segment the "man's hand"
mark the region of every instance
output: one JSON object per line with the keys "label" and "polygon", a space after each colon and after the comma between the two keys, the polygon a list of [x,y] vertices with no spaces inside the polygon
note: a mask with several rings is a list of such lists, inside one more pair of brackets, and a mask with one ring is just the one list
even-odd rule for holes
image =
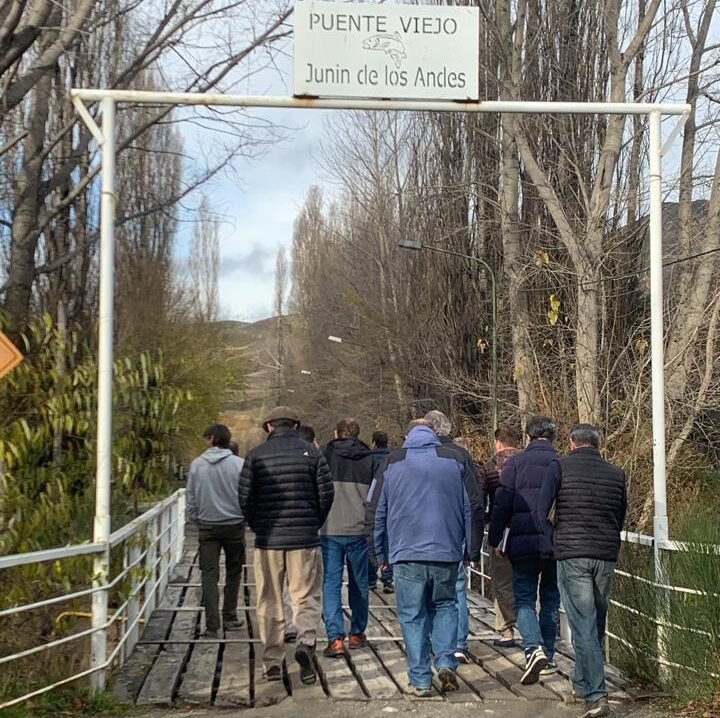
{"label": "man's hand", "polygon": [[387,571],[390,567],[388,562],[382,562],[379,566],[380,570],[383,571]]}
{"label": "man's hand", "polygon": [[495,555],[501,558],[504,558],[506,555],[506,553],[499,548],[495,548],[494,551],[495,551]]}

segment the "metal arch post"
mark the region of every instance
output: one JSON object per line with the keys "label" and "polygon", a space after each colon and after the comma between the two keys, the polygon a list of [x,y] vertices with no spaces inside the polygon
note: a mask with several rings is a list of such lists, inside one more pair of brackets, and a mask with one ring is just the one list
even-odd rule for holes
{"label": "metal arch post", "polygon": [[[106,549],[96,555],[94,562],[93,579],[94,586],[106,586],[108,582],[110,553],[109,544],[111,525],[110,513],[111,497],[112,437],[113,330],[114,292],[114,233],[116,198],[115,191],[115,100],[106,96],[102,101],[102,173],[100,247],[99,310],[98,330],[99,338],[98,357],[97,452],[94,542],[104,544]],[[98,669],[91,675],[91,688],[94,693],[104,692],[105,686],[105,670],[99,668],[106,663],[107,649],[106,625],[108,612],[108,593],[106,589],[93,594],[92,609],[92,626],[97,630],[92,634],[91,647],[91,666]]]}
{"label": "metal arch post", "polygon": [[[583,102],[518,102],[498,101],[466,103],[410,100],[405,101],[334,99],[294,97],[240,96],[216,94],[94,89],[72,89],[71,95],[78,112],[102,147],[102,176],[98,377],[98,408],[95,541],[105,547],[96,557],[93,581],[96,586],[106,585],[109,565],[111,447],[112,441],[113,305],[115,192],[115,105],[120,102],[291,108],[430,111],[441,112],[588,114],[632,114],[649,116],[650,144],[650,232],[651,332],[653,447],[654,483],[654,540],[656,573],[662,577],[661,549],[669,543],[666,488],[664,380],[664,340],[662,272],[662,179],[661,158],[668,145],[662,147],[661,120],[663,115],[687,115],[691,108],[686,104],[667,104]],[[105,665],[106,638],[103,626],[106,621],[108,600],[107,591],[97,591],[93,602],[92,665],[95,669]],[[103,113],[101,134],[82,102],[102,102]],[[92,683],[95,690],[104,690],[105,677],[103,669],[95,671]],[[658,656],[664,659],[664,642],[658,632]],[[465,257],[480,262],[478,257]],[[445,250],[449,254],[463,255]]]}
{"label": "metal arch post", "polygon": [[656,553],[660,549],[658,544],[669,540],[667,509],[666,486],[665,425],[664,354],[663,288],[662,203],[661,114],[657,111],[652,111],[649,118],[650,140],[650,175],[649,179],[650,199],[649,238],[650,244],[651,358],[653,446],[654,530]]}
{"label": "metal arch post", "polygon": [[[649,113],[649,153],[650,173],[649,180],[650,202],[649,231],[650,253],[651,375],[653,445],[653,474],[654,520],[653,524],[655,579],[657,583],[666,584],[662,559],[662,547],[669,540],[666,481],[664,356],[663,250],[662,241],[662,159],[661,112],[654,110]],[[667,657],[665,630],[661,624],[657,627],[657,653],[661,668]],[[657,611],[659,624],[663,622],[666,606],[667,597],[664,591],[659,591]]]}

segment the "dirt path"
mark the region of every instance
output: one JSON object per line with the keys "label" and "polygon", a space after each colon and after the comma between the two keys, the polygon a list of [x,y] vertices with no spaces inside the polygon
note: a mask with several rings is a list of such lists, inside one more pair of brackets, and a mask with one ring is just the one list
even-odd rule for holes
{"label": "dirt path", "polygon": [[[490,702],[457,704],[431,701],[400,702],[395,701],[384,704],[378,701],[364,702],[340,701],[336,702],[322,701],[315,706],[304,702],[301,706],[288,699],[279,704],[265,708],[231,711],[214,709],[190,710],[151,710],[138,708],[123,714],[122,718],[181,718],[291,718],[296,715],[309,716],[316,715],[325,718],[436,718],[534,718],[572,718],[582,714],[582,705],[564,705],[556,702],[532,701],[503,704]],[[669,718],[667,714],[644,705],[626,705],[616,707],[613,713],[614,718]]]}

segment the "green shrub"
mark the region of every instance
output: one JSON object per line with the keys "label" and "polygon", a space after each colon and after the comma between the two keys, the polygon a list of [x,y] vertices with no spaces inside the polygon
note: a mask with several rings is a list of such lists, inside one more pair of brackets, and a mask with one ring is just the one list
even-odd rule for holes
{"label": "green shrub", "polygon": [[[0,555],[44,549],[91,540],[94,510],[97,379],[96,354],[72,333],[61,337],[47,316],[33,323],[22,337],[21,347],[26,359],[0,383]],[[237,362],[229,362],[207,326],[186,324],[177,328],[172,352],[161,349],[124,356],[120,350],[114,364],[112,474],[112,528],[119,528],[136,515],[139,503],[161,499],[176,489],[174,467],[186,462],[200,444],[203,429],[217,418],[225,391],[240,386],[241,372]],[[92,556],[80,557],[4,570],[1,576],[0,608],[29,603],[74,590],[89,588],[92,576]],[[0,620],[0,649],[8,654],[88,628],[87,619],[57,621],[58,615],[69,610],[86,614],[90,609],[90,598],[67,602]],[[79,639],[56,651],[49,651],[4,666],[0,676],[0,696],[21,695],[32,682],[65,677],[87,666],[87,639]],[[115,570],[123,560],[121,546],[111,552],[111,567]],[[111,602],[121,600],[127,587],[119,584],[111,596]],[[78,684],[86,691],[86,680]]]}
{"label": "green shrub", "polygon": [[[720,689],[720,547],[720,523],[717,518],[717,507],[712,503],[689,507],[683,519],[676,523],[676,540],[685,544],[682,551],[663,551],[664,584],[690,590],[686,592],[666,591],[642,580],[654,578],[653,554],[650,548],[625,545],[617,567],[640,578],[617,577],[613,592],[613,600],[630,608],[612,606],[609,623],[611,632],[626,639],[632,646],[617,640],[611,640],[611,660],[632,677],[655,684],[680,699],[685,700],[711,695]],[[661,667],[658,658],[658,640],[664,646],[665,660],[671,664]],[[658,615],[664,624],[658,633],[654,619]]]}

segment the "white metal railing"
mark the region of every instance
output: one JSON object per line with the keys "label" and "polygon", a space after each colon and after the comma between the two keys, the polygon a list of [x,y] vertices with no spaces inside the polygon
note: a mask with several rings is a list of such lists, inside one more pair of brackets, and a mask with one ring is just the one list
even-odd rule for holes
{"label": "white metal railing", "polygon": [[[701,596],[720,597],[718,593],[671,585],[665,581],[645,577],[617,568],[614,575],[634,580],[657,589],[658,595],[657,607],[655,616],[649,614],[610,598],[610,606],[629,612],[654,624],[658,632],[657,655],[645,654],[661,666],[667,666],[695,672],[696,669],[670,661],[665,654],[665,640],[663,634],[666,629],[670,628],[700,635],[707,639],[709,634],[705,631],[691,626],[680,625],[669,620],[667,614],[667,602],[665,598],[669,592]],[[658,542],[657,550],[672,552],[699,549],[708,554],[720,557],[720,545],[694,544],[667,540]],[[480,578],[480,594],[485,596],[487,592],[487,582],[492,582],[492,577],[486,567],[485,561],[490,556],[483,547],[479,566],[469,568],[468,586],[472,575]],[[624,543],[645,546],[654,549],[656,542],[652,536],[632,532],[622,531],[621,538]],[[607,627],[605,636],[606,640],[605,647],[608,660],[610,652],[609,639],[611,638],[631,649],[640,649],[626,638],[611,632]],[[560,636],[569,643],[571,639],[571,633],[565,610],[560,604]],[[718,674],[708,672],[712,677],[719,678]]]}
{"label": "white metal railing", "polygon": [[[182,556],[184,537],[185,490],[181,489],[157,504],[151,509],[110,535],[107,545],[102,543],[91,543],[0,557],[0,570],[67,559],[85,555],[106,555],[113,549],[122,548],[122,568],[102,584],[7,609],[0,610],[0,619],[102,593],[109,598],[111,592],[127,580],[128,588],[124,595],[118,598],[111,614],[101,624],[0,658],[0,670],[17,660],[50,651],[101,632],[105,637],[109,629],[117,625],[118,634],[117,641],[111,651],[103,651],[104,655],[93,655],[91,667],[59,679],[23,695],[13,697],[0,703],[0,710],[22,702],[62,686],[122,664],[140,638],[141,626],[161,600],[173,569]],[[99,645],[106,646],[108,641],[102,640]]]}

